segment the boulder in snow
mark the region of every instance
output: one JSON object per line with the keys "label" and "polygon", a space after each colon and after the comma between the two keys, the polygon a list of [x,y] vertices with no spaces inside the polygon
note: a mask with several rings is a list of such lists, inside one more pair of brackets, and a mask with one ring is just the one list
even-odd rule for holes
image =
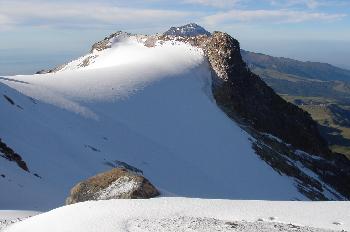
{"label": "boulder in snow", "polygon": [[124,199],[146,199],[158,196],[160,193],[146,178],[139,174],[130,171],[125,168],[115,168],[107,172],[99,174],[79,183],[72,188],[69,196],[66,200],[66,204],[74,204],[74,203],[92,200]]}

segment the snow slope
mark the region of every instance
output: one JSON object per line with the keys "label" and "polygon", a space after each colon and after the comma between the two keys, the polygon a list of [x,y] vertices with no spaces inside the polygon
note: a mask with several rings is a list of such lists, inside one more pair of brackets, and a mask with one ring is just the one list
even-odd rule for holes
{"label": "snow slope", "polygon": [[[0,158],[0,174],[4,174],[6,178],[0,178],[0,208],[5,209],[47,210],[62,205],[72,186],[81,180],[111,168],[115,160],[125,162],[142,170],[147,178],[163,191],[182,196],[208,198],[283,200],[306,199],[297,190],[293,179],[279,174],[257,157],[252,148],[249,135],[243,131],[218,108],[211,95],[211,77],[209,66],[201,50],[179,42],[166,42],[153,47],[146,47],[134,36],[115,43],[110,49],[99,52],[94,51],[94,57],[91,61],[91,65],[82,68],[78,65],[84,58],[72,62],[62,71],[51,74],[4,77],[0,78],[0,138],[10,147],[20,154],[29,167],[30,173],[24,172],[13,162]],[[5,95],[14,101],[13,105],[1,95]],[[38,174],[41,178],[35,177],[34,173]]]}
{"label": "snow slope", "polygon": [[166,232],[179,231],[196,231],[207,232],[220,231],[224,232],[229,231],[275,232],[279,231],[322,232],[327,230],[314,229],[309,227],[337,230],[350,230],[350,202],[279,202],[257,201],[213,200],[178,198],[156,198],[147,200],[116,200],[85,202],[59,208],[49,212],[41,214],[10,226],[5,232],[17,232],[28,231],[45,232],[49,231],[54,232],[79,231],[90,232],[120,232],[127,231],[131,232],[148,231]]}
{"label": "snow slope", "polygon": [[6,210],[0,210],[0,231],[4,230],[7,227],[12,224],[23,220],[29,217],[39,214],[39,212],[31,211],[24,211]]}

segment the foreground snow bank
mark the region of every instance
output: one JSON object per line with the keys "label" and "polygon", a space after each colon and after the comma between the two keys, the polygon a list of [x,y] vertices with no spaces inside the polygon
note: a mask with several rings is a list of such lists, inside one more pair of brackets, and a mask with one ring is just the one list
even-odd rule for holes
{"label": "foreground snow bank", "polygon": [[186,198],[156,198],[145,200],[116,200],[85,202],[59,208],[15,224],[8,228],[8,232],[34,231],[39,232],[54,232],[77,231],[92,232],[97,231],[101,232],[134,231],[257,231],[277,231],[281,229],[285,231],[326,231],[318,229],[306,228],[300,226],[337,230],[350,230],[350,202],[285,202],[253,201],[221,200],[194,199]]}
{"label": "foreground snow bank", "polygon": [[280,231],[289,232],[295,231],[304,232],[329,232],[334,230],[321,229],[303,226],[299,226],[291,224],[276,223],[272,222],[257,221],[253,222],[220,220],[212,218],[185,217],[181,216],[181,217],[170,218],[154,219],[141,219],[131,220],[127,225],[128,231],[140,232],[144,232],[146,231],[150,232],[171,231],[186,231],[191,232],[195,231],[206,232],[248,232],[246,231],[255,232],[282,232]]}

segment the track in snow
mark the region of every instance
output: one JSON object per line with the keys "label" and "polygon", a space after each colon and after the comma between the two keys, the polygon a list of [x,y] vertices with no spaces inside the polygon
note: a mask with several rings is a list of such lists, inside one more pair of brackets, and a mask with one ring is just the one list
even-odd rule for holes
{"label": "track in snow", "polygon": [[282,232],[330,232],[334,230],[319,229],[310,227],[300,226],[289,224],[278,223],[257,221],[258,222],[234,221],[229,221],[219,220],[212,218],[206,218],[186,217],[182,216],[182,217],[169,218],[155,219],[133,219],[127,222],[127,231],[132,232],[248,232]]}
{"label": "track in snow", "polygon": [[42,232],[68,232],[73,231],[96,232],[128,232],[183,231],[230,231],[275,232],[280,231],[317,232],[350,230],[350,202],[294,202],[217,200],[168,197],[148,199],[125,199],[92,201],[79,203],[55,209],[15,224],[8,228],[8,232],[25,232],[29,231]]}

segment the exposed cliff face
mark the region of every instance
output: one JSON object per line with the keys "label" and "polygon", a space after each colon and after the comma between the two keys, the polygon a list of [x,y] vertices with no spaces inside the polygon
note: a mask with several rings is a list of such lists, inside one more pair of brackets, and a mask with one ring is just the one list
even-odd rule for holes
{"label": "exposed cliff face", "polygon": [[272,134],[300,149],[313,154],[326,155],[330,155],[330,151],[325,141],[320,135],[316,123],[311,118],[309,114],[292,104],[285,101],[278,95],[258,76],[251,72],[243,61],[240,52],[239,42],[226,33],[216,32],[207,40],[203,47],[212,66],[218,80],[214,82],[213,91],[216,101],[230,117],[241,120],[258,131]]}
{"label": "exposed cliff face", "polygon": [[[213,94],[219,106],[226,112],[228,116],[237,121],[257,140],[253,142],[253,146],[260,157],[278,172],[296,179],[300,191],[311,199],[318,200],[328,200],[326,191],[335,192],[324,184],[328,184],[345,196],[350,197],[349,185],[350,181],[350,163],[344,156],[331,153],[325,141],[320,135],[316,122],[312,120],[309,114],[292,104],[285,101],[279,96],[258,76],[252,73],[243,61],[240,52],[239,42],[226,33],[216,32],[201,44],[213,69]],[[317,175],[313,177],[304,174],[303,169],[310,170]],[[284,141],[266,135],[266,133],[279,137]],[[302,152],[299,149],[309,153]]]}
{"label": "exposed cliff face", "polygon": [[[201,35],[191,37],[164,35],[159,37],[160,40],[179,40],[202,48],[212,68],[213,87],[212,87],[213,95],[218,105],[229,117],[235,121],[255,139],[252,143],[257,155],[279,173],[295,179],[297,187],[302,194],[313,200],[330,200],[333,196],[337,196],[338,200],[350,199],[350,163],[344,156],[331,153],[325,140],[321,137],[316,123],[309,114],[296,106],[287,102],[278,95],[257,75],[251,72],[241,57],[239,42],[227,34],[220,32],[214,32],[211,36]],[[338,195],[338,192],[344,196]]]}
{"label": "exposed cliff face", "polygon": [[317,123],[313,121],[309,114],[301,109],[292,104],[287,102],[278,95],[258,76],[250,71],[241,57],[239,42],[226,33],[219,32],[215,32],[210,36],[203,35],[188,37],[177,37],[166,35],[160,36],[159,39],[164,40],[171,40],[173,39],[189,43],[195,46],[201,47],[205,53],[213,70],[213,94],[219,106],[233,119],[260,132],[269,133],[278,137],[297,148],[313,154],[328,157],[331,153],[326,142],[321,136],[318,130]]}

